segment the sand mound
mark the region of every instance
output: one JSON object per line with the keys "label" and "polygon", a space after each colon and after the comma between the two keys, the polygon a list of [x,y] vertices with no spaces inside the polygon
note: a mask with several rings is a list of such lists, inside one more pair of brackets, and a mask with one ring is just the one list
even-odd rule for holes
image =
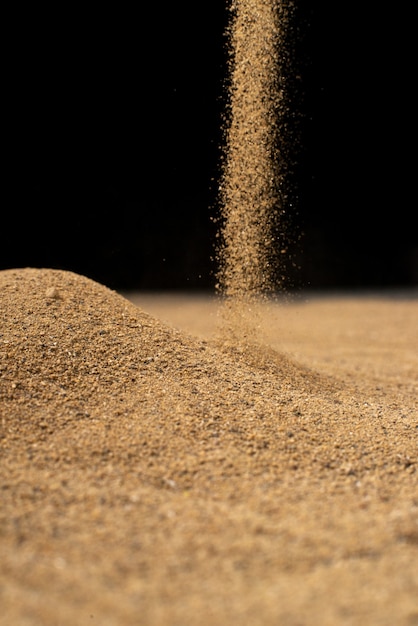
{"label": "sand mound", "polygon": [[[219,412],[229,409],[231,392],[241,407],[244,416],[247,411],[247,396],[263,384],[269,385],[269,381],[260,379],[260,374],[279,375],[274,384],[278,402],[282,403],[287,389],[298,381],[306,387],[315,383],[315,376],[272,351],[254,346],[249,349],[229,344],[227,336],[211,346],[165,325],[144,312],[117,293],[83,276],[59,270],[25,268],[18,270],[8,270],[0,273],[2,337],[1,398],[9,406],[7,424],[9,431],[26,427],[55,430],[83,419],[113,417],[139,408],[141,415],[152,413],[165,414],[168,426],[176,413],[209,416],[217,405]],[[213,386],[221,392],[213,399]]]}
{"label": "sand mound", "polygon": [[47,413],[57,421],[57,411],[68,418],[75,415],[80,419],[112,402],[117,406],[134,390],[140,399],[154,387],[157,394],[165,375],[175,370],[180,379],[182,367],[189,367],[193,362],[194,344],[140,310],[115,292],[85,277],[69,272],[28,268],[20,270],[9,270],[0,273],[2,338],[5,349],[2,362],[2,392],[13,404],[14,412],[22,407],[22,413],[35,412]]}
{"label": "sand mound", "polygon": [[415,624],[416,619],[418,532],[416,413],[413,398],[400,400],[395,395],[366,397],[357,389],[309,371],[264,346],[230,346],[227,341],[202,341],[161,323],[118,294],[80,275],[56,270],[27,268],[0,272],[0,396],[1,458],[0,565],[1,625],[71,625],[84,622],[120,626],[142,624],[322,624]]}
{"label": "sand mound", "polygon": [[[223,392],[219,402],[225,402],[228,389],[253,382],[254,373],[249,374],[241,370],[246,359],[252,367],[257,363],[263,371],[271,367],[274,373],[281,371],[282,384],[289,384],[289,367],[294,377],[299,369],[283,358],[280,366],[277,353],[253,349],[248,351],[228,345],[228,338],[211,347],[158,321],[115,292],[83,276],[59,270],[25,268],[0,272],[2,362],[1,397],[13,407],[10,412],[14,417],[12,429],[30,420],[30,428],[36,426],[34,415],[52,418],[51,428],[56,428],[72,419],[79,420],[95,414],[119,414],[121,405],[128,400],[132,410],[132,395],[143,409],[164,408],[161,403],[172,413],[178,402],[190,402],[196,409],[196,395],[207,397],[207,383],[218,383]],[[300,374],[308,380],[309,374],[300,367]],[[189,385],[197,385],[192,392]],[[283,386],[277,380],[277,389]]]}

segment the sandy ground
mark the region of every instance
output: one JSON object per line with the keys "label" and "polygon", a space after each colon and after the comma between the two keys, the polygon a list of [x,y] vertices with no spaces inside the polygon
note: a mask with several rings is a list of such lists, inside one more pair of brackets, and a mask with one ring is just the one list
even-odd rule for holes
{"label": "sandy ground", "polygon": [[218,300],[205,294],[118,294],[81,276],[66,272],[27,269],[0,271],[0,492],[0,626],[134,626],[216,626],[220,624],[262,626],[409,626],[418,625],[418,294],[308,295],[264,306],[260,323],[264,344],[244,345],[231,342],[220,329]]}

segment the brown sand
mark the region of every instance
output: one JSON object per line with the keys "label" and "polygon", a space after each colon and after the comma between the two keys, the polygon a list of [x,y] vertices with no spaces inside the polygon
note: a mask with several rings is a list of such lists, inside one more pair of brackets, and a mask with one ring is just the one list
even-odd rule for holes
{"label": "brown sand", "polygon": [[296,131],[292,123],[297,113],[291,109],[290,85],[294,79],[292,67],[291,39],[294,4],[291,0],[232,0],[228,3],[229,19],[225,33],[228,57],[227,90],[223,123],[223,148],[218,197],[219,210],[216,257],[218,263],[216,291],[225,298],[222,309],[223,325],[236,342],[246,341],[256,333],[259,325],[258,304],[284,287],[288,279],[286,267],[294,264],[288,248],[289,240],[287,213],[291,207],[290,190],[291,154],[297,144]]}
{"label": "brown sand", "polygon": [[279,118],[278,112],[283,104],[283,87],[278,85],[280,55],[278,50],[285,23],[284,15],[280,16],[275,2],[268,0],[240,0],[231,3],[228,29],[229,75],[229,99],[224,130],[225,138],[223,166],[219,197],[222,220],[222,227],[219,232],[221,241],[218,252],[219,262],[219,288],[222,293],[240,300],[271,290],[274,283],[272,251],[277,248],[275,228],[279,215],[279,185],[284,182],[281,177],[282,159],[277,150],[277,126]]}
{"label": "brown sand", "polygon": [[197,625],[314,626],[363,625],[411,626],[418,624],[418,528],[417,299],[319,298],[311,302],[265,306],[265,347],[224,345],[217,334],[216,300],[139,296],[128,299],[84,277],[56,270],[23,269],[0,271],[0,425],[1,429],[0,626],[66,626]]}

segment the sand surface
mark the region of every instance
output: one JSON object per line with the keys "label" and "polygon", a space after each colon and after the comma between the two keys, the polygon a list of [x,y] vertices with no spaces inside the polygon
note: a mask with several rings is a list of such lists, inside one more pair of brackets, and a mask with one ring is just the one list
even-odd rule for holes
{"label": "sand surface", "polygon": [[20,269],[0,271],[0,492],[0,626],[149,626],[239,625],[264,626],[409,626],[418,625],[418,298],[404,297],[333,295],[266,305],[262,316],[263,345],[236,345],[219,332],[219,301],[204,295],[118,294],[84,277],[55,270]]}

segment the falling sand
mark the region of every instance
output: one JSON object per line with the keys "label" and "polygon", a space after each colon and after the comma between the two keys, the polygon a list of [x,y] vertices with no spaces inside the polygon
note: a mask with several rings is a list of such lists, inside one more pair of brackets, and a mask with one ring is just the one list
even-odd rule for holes
{"label": "falling sand", "polygon": [[224,327],[235,342],[254,338],[259,325],[259,302],[277,290],[283,277],[280,254],[286,252],[286,231],[285,224],[289,162],[287,117],[289,105],[287,73],[289,52],[286,35],[293,3],[270,0],[241,0],[230,4],[230,19],[227,30],[229,61],[228,100],[224,124],[223,169],[220,185],[219,199],[221,223],[217,253],[219,265],[217,287],[224,300],[222,312]]}
{"label": "falling sand", "polygon": [[[20,268],[0,271],[0,626],[217,626],[221,624],[247,626],[412,626],[418,624],[418,532],[417,299],[320,299],[311,303],[259,302],[259,295],[271,289],[270,258],[265,253],[273,236],[269,219],[277,190],[269,186],[276,173],[270,170],[269,149],[271,117],[267,107],[265,127],[247,129],[254,148],[251,164],[230,134],[231,159],[227,163],[224,187],[230,213],[225,222],[221,289],[227,300],[250,310],[254,301],[264,309],[258,323],[266,341],[248,341],[254,319],[245,312],[244,336],[239,323],[228,324],[233,336],[215,331],[217,301],[186,296],[181,303],[138,294],[122,295],[81,275],[53,269]],[[269,48],[276,32],[269,2],[237,2],[246,12],[257,6],[257,19],[236,22],[251,33],[258,77],[274,57]],[[237,87],[233,98],[250,114],[253,101]],[[256,84],[256,98],[263,98],[265,83]]]}

